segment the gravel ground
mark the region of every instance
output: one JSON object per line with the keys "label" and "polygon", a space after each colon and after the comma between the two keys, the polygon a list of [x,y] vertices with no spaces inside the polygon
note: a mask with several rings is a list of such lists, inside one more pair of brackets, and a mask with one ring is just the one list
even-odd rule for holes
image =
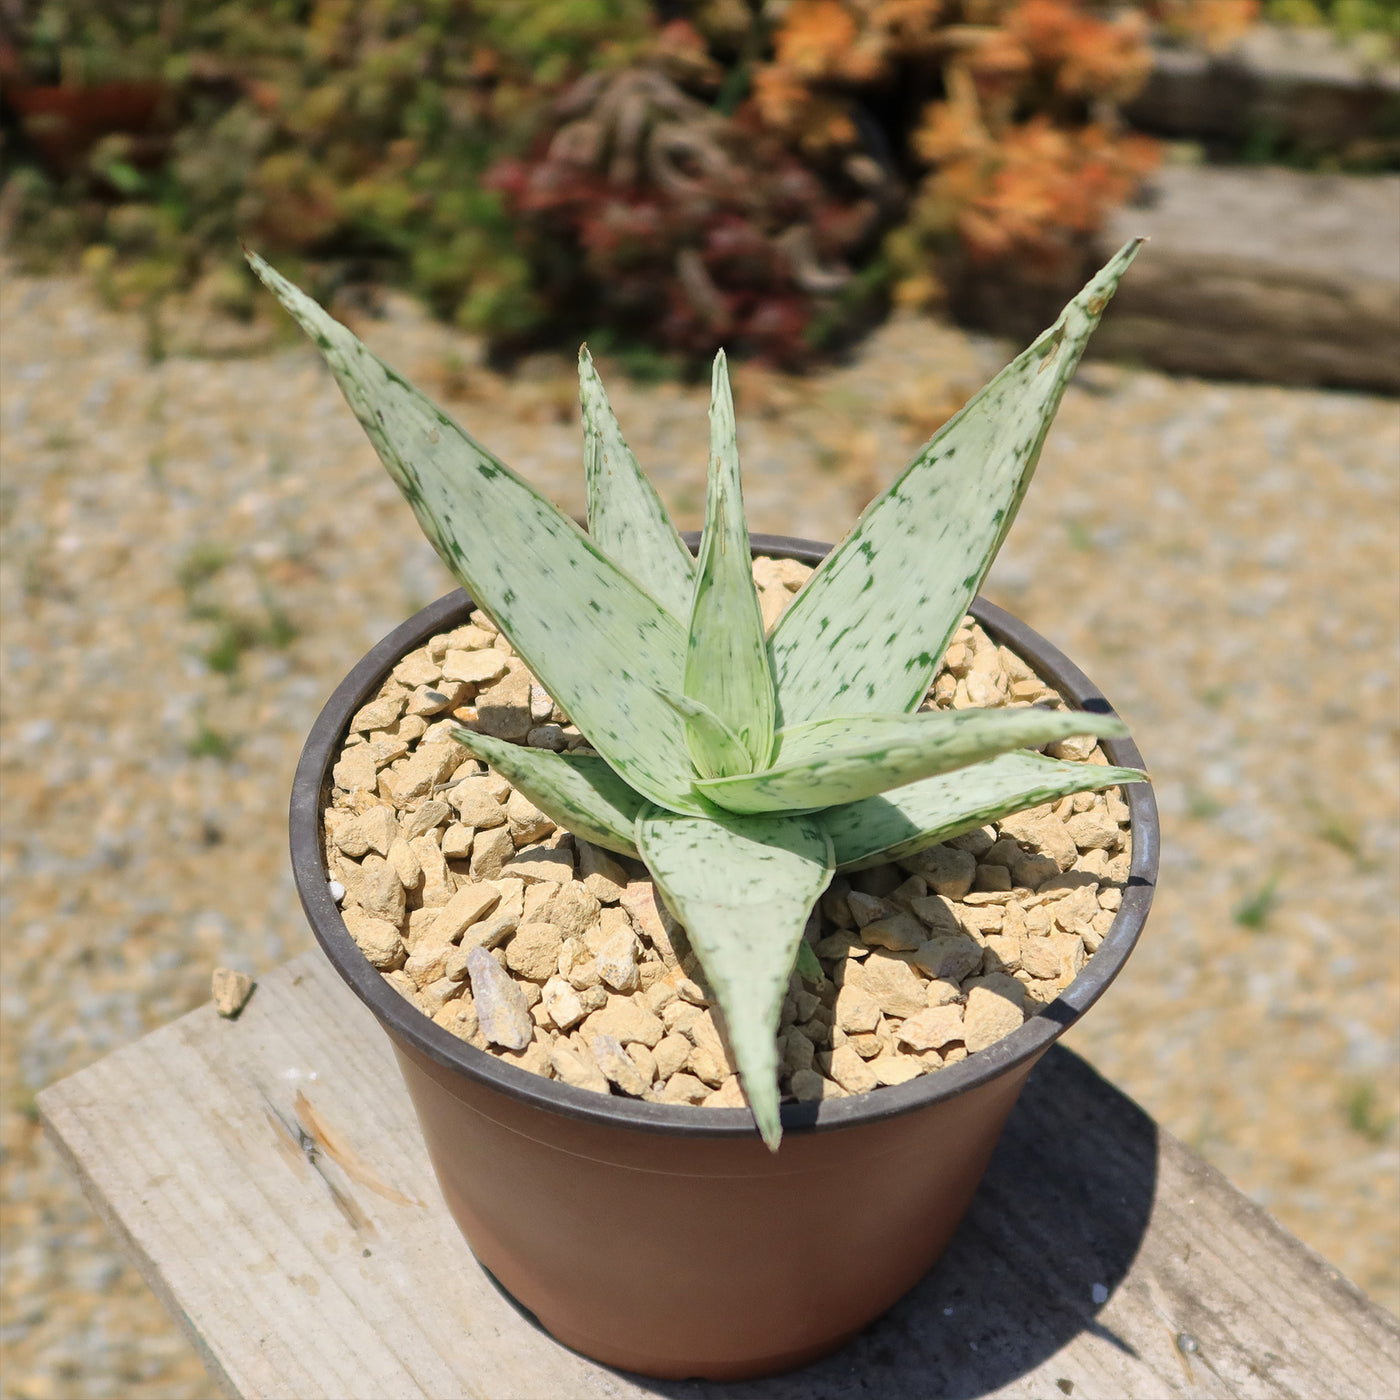
{"label": "gravel ground", "polygon": [[[68,1181],[35,1124],[34,1091],[205,1000],[215,963],[263,971],[309,945],[284,855],[284,802],[299,745],[322,699],[369,642],[450,584],[310,349],[288,343],[241,355],[157,357],[141,319],[100,308],[78,282],[8,277],[3,284],[4,983],[3,1394],[15,1400],[213,1396],[202,1367]],[[985,590],[1075,656],[1125,713],[1154,773],[1164,819],[1159,903],[1129,968],[1070,1044],[1388,1308],[1399,1308],[1400,931],[1397,927],[1397,470],[1400,424],[1394,401],[1354,395],[1217,384],[1091,364],[1069,392],[1028,501]],[[735,377],[751,528],[836,539],[938,421],[1007,357],[1011,347],[913,319],[891,322],[847,366],[803,382],[740,367]],[[393,301],[360,332],[569,510],[583,507],[571,364],[543,357],[506,380],[481,368],[475,345]],[[634,446],[685,527],[699,525],[706,436],[704,390],[628,384],[611,375],[615,405]]]}

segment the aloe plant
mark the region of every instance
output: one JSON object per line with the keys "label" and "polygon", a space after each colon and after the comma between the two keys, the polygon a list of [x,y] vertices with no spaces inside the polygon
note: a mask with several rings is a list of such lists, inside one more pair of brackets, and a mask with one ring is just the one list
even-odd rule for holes
{"label": "aloe plant", "polygon": [[562,826],[603,847],[642,859],[698,956],[717,999],[749,1104],[764,1141],[775,1150],[781,1137],[775,1039],[783,998],[802,949],[803,927],[834,873],[898,858],[1024,808],[1073,793],[1145,780],[1138,770],[1058,761],[1028,750],[1072,735],[1123,736],[1123,723],[1111,715],[1026,708],[919,712],[940,658],[1009,530],[1065,387],[1138,242],[1118,252],[1047,330],[938,432],[828,556],[766,637],[750,566],[732,403],[723,353],[714,362],[707,511],[697,556],[692,559],[625,442],[586,349],[579,354],[590,533],[586,533],[255,254],[250,264],[319,346],[347,399],[443,560],[597,752],[579,756],[523,747],[460,729],[455,736]]}

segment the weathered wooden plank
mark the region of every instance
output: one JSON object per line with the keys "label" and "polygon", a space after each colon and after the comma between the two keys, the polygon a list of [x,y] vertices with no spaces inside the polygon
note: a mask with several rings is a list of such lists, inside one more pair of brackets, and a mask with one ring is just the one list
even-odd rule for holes
{"label": "weathered wooden plank", "polygon": [[[265,979],[238,1022],[221,1021],[207,1006],[41,1093],[47,1129],[229,1395],[274,1400],[382,1400],[401,1397],[543,1400],[657,1396],[710,1400],[739,1393],[722,1384],[648,1381],[614,1372],[560,1348],[503,1296],[469,1253],[441,1203],[385,1038],[317,953],[305,955]],[[942,1263],[900,1304],[842,1353],[802,1372],[741,1387],[747,1400],[832,1400],[876,1394],[898,1400],[933,1397],[1236,1397],[1240,1400],[1365,1400],[1400,1389],[1400,1327],[1072,1055],[1056,1049],[1033,1075],[966,1224]],[[304,1123],[331,1144],[307,1155]]]}

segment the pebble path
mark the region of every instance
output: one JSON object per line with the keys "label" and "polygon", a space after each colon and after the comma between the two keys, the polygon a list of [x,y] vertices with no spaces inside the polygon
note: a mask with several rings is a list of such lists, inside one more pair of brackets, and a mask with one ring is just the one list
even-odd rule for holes
{"label": "pebble path", "polygon": [[[68,1179],[35,1123],[34,1092],[206,1000],[216,963],[263,972],[310,945],[285,860],[284,800],[301,740],[331,687],[374,639],[451,585],[312,351],[290,340],[200,357],[198,326],[160,348],[139,316],[102,308],[79,281],[8,276],[0,293],[3,454],[3,877],[3,1282],[0,1287],[3,1394],[16,1400],[179,1400],[216,1394],[195,1356]],[[1400,1309],[1400,963],[1396,720],[1400,418],[1391,399],[1211,383],[1091,363],[1070,389],[1027,502],[984,591],[1074,656],[1127,717],[1156,780],[1165,848],[1157,906],[1130,966],[1069,1043],[1382,1304]],[[871,337],[851,364],[803,381],[740,366],[734,377],[751,529],[834,540],[933,428],[1010,355],[1011,347],[920,320],[899,318]],[[569,511],[582,510],[580,443],[570,360],[542,356],[506,379],[482,368],[476,345],[393,298],[356,329]],[[623,428],[683,527],[699,526],[706,441],[704,389],[627,383],[602,364]]]}

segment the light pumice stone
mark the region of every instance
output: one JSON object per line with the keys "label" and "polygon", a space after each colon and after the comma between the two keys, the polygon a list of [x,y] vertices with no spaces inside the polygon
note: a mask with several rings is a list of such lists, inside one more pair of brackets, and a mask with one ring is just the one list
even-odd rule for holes
{"label": "light pumice stone", "polygon": [[429,907],[445,906],[456,892],[456,883],[431,833],[414,839],[409,844],[419,862],[422,873],[420,896],[422,906]]}
{"label": "light pumice stone", "polygon": [[596,955],[596,966],[602,982],[612,990],[624,994],[629,994],[639,988],[639,975],[636,954],[636,938],[629,926],[626,930],[618,930],[603,942]]}
{"label": "light pumice stone", "polygon": [[830,1075],[848,1093],[855,1094],[867,1092],[878,1087],[879,1081],[864,1059],[849,1045],[842,1045],[831,1052]]}
{"label": "light pumice stone", "polygon": [[519,792],[513,792],[506,804],[508,823],[512,837],[517,847],[540,840],[555,830],[555,823]]}
{"label": "light pumice stone", "polygon": [[535,1039],[521,1051],[504,1051],[499,1058],[540,1077],[553,1078],[553,1069],[549,1043]]}
{"label": "light pumice stone", "polygon": [[549,907],[548,920],[555,924],[566,938],[583,939],[587,931],[599,921],[601,905],[597,897],[587,888],[587,884],[576,881],[559,884],[555,889]]}
{"label": "light pumice stone", "polygon": [[446,1002],[433,1017],[434,1021],[457,1037],[482,1049],[486,1048],[487,1042],[481,1033],[474,1000],[469,993],[464,993]]}
{"label": "light pumice stone", "polygon": [[653,1052],[640,1042],[635,1041],[626,1045],[626,1053],[636,1067],[644,1084],[649,1087],[655,1082],[657,1077],[656,1062]]}
{"label": "light pumice stone", "polygon": [[383,805],[375,805],[359,815],[348,825],[365,841],[367,850],[386,857],[389,849],[399,835],[398,822],[393,808]]}
{"label": "light pumice stone", "polygon": [[902,868],[923,877],[933,892],[954,899],[960,899],[971,890],[976,871],[977,861],[969,852],[945,845],[936,845],[900,861]]}
{"label": "light pumice stone", "polygon": [[615,937],[633,933],[633,923],[625,909],[614,907],[604,907],[600,909],[598,918],[585,929],[583,937],[587,948],[595,955]]}
{"label": "light pumice stone", "polygon": [[468,959],[468,969],[473,999],[482,1033],[488,1041],[505,1049],[522,1050],[531,1043],[535,1029],[524,991],[487,950],[479,947],[471,950]]}
{"label": "light pumice stone", "polygon": [[619,901],[627,885],[627,876],[621,865],[605,851],[581,839],[576,839],[576,852],[577,876],[587,891],[602,904],[613,904]]}
{"label": "light pumice stone", "polygon": [[474,835],[473,828],[454,821],[443,830],[441,841],[441,849],[444,859],[451,860],[469,861]]}
{"label": "light pumice stone", "polygon": [[451,815],[451,809],[446,803],[437,798],[428,798],[417,803],[413,809],[401,815],[399,819],[399,828],[403,837],[410,841],[426,834],[447,821]]}
{"label": "light pumice stone", "polygon": [[964,1017],[964,1042],[970,1054],[985,1049],[1023,1024],[1024,987],[1015,978],[1001,974],[991,974],[970,982]]}
{"label": "light pumice stone", "polygon": [[524,886],[524,891],[521,923],[536,922],[553,922],[547,915],[558,887],[544,882]]}
{"label": "light pumice stone", "polygon": [[489,684],[503,678],[508,672],[507,659],[494,649],[482,650],[468,650],[448,649],[443,658],[440,674],[443,679],[479,686]]}
{"label": "light pumice stone", "polygon": [[1117,822],[1104,809],[1092,809],[1072,815],[1064,824],[1067,832],[1079,850],[1096,849],[1111,849],[1117,846],[1121,835]]}
{"label": "light pumice stone", "polygon": [[743,1108],[748,1106],[738,1074],[730,1074],[724,1082],[703,1100],[703,1106],[707,1108]]}
{"label": "light pumice stone", "polygon": [[250,976],[240,970],[224,967],[216,967],[211,974],[211,995],[216,1011],[221,1017],[232,1018],[237,1016],[252,994],[254,983]]}
{"label": "light pumice stone", "polygon": [[603,1033],[594,1033],[590,1039],[590,1046],[595,1062],[606,1078],[622,1092],[632,1097],[641,1097],[649,1086],[643,1079],[638,1069],[616,1037]]}
{"label": "light pumice stone", "polygon": [[528,884],[543,881],[558,884],[571,880],[573,876],[573,851],[564,846],[552,848],[542,845],[532,845],[521,848],[502,865],[502,874],[522,879]]}
{"label": "light pumice stone", "polygon": [[1074,761],[1088,760],[1094,753],[1098,740],[1092,736],[1074,736],[1058,741],[1047,746],[1046,751],[1051,757]]}
{"label": "light pumice stone", "polygon": [[426,1014],[433,1017],[462,990],[462,984],[444,976],[429,983],[420,989],[419,995],[421,1007]]}
{"label": "light pumice stone", "polygon": [[582,1054],[568,1044],[556,1043],[550,1049],[550,1061],[556,1077],[561,1081],[574,1087],[608,1095],[610,1091],[609,1082],[590,1052]]}
{"label": "light pumice stone", "polygon": [[506,946],[506,964],[510,971],[531,981],[543,983],[556,973],[558,960],[563,940],[557,927],[546,922],[521,923]]}
{"label": "light pumice stone", "polygon": [[[911,951],[918,948],[925,940],[927,935],[923,924],[914,914],[901,912],[876,919],[865,924],[860,931],[862,941],[868,945],[898,951]],[[854,891],[851,898],[859,898]]]}
{"label": "light pumice stone", "polygon": [[475,728],[481,733],[507,741],[524,741],[534,723],[530,711],[530,676],[522,669],[510,673],[500,680],[478,691],[476,699],[477,720]]}
{"label": "light pumice stone", "polygon": [[350,791],[361,789],[374,789],[377,777],[377,770],[373,756],[363,744],[346,750],[333,768],[333,780],[337,786]]}
{"label": "light pumice stone", "polygon": [[351,732],[383,730],[395,724],[404,708],[404,700],[402,696],[396,697],[381,697],[369,702],[357,711],[350,724]]}
{"label": "light pumice stone", "polygon": [[963,1007],[955,1002],[918,1011],[904,1020],[895,1033],[896,1043],[917,1052],[940,1049],[946,1044],[962,1041],[964,1036]]}
{"label": "light pumice stone", "polygon": [[445,977],[448,958],[455,950],[449,942],[420,942],[410,954],[404,965],[404,970],[419,991],[429,983]]}
{"label": "light pumice stone", "polygon": [[914,1014],[926,1007],[926,994],[923,984],[908,961],[877,952],[860,964],[859,987],[877,1003],[881,1011],[890,1016],[901,1017]]}
{"label": "light pumice stone", "polygon": [[358,880],[348,886],[362,909],[372,917],[383,919],[397,926],[403,922],[406,911],[405,890],[396,872],[382,856],[371,853],[360,863]]}
{"label": "light pumice stone", "polygon": [[666,1029],[662,1021],[648,1011],[638,1002],[626,997],[610,997],[606,1006],[588,1016],[582,1026],[585,1037],[600,1034],[611,1035],[624,1044],[637,1041],[653,1049],[662,1038]]}
{"label": "light pumice stone", "polygon": [[456,809],[463,824],[478,829],[488,829],[501,826],[508,820],[505,806],[495,797],[496,785],[489,777],[473,775],[457,781],[443,792],[452,807]]}
{"label": "light pumice stone", "polygon": [[837,1026],[848,1035],[874,1031],[879,1022],[881,1010],[878,1000],[857,983],[848,979],[838,993],[835,1006]]}
{"label": "light pumice stone", "polygon": [[711,1091],[709,1087],[696,1077],[685,1072],[678,1072],[669,1078],[658,1096],[660,1102],[699,1105],[708,1097]]}
{"label": "light pumice stone", "polygon": [[654,1047],[654,1055],[658,1079],[666,1080],[683,1068],[693,1048],[691,1041],[678,1031],[672,1031],[663,1036]]}
{"label": "light pumice stone", "polygon": [[468,927],[477,922],[497,907],[500,902],[500,891],[487,882],[468,882],[453,894],[446,904],[440,908],[431,927],[432,936],[437,941],[451,943],[457,941]]}
{"label": "light pumice stone", "polygon": [[672,931],[678,926],[658,900],[650,880],[630,881],[619,900],[646,941],[659,952],[668,969],[680,966],[679,954],[672,940]]}
{"label": "light pumice stone", "polygon": [[400,803],[430,794],[437,784],[445,782],[468,756],[461,746],[450,740],[438,743],[421,744],[411,756],[398,780],[396,793]]}
{"label": "light pumice stone", "polygon": [[868,1062],[871,1069],[878,1083],[883,1086],[893,1086],[908,1082],[924,1072],[925,1066],[913,1056],[907,1055],[885,1053]]}
{"label": "light pumice stone", "polygon": [[393,679],[412,689],[426,685],[431,685],[442,677],[443,671],[441,666],[426,649],[421,648],[408,654],[394,669],[392,673]]}
{"label": "light pumice stone", "polygon": [[503,874],[507,863],[515,857],[515,846],[507,826],[503,825],[495,828],[477,831],[473,841],[470,870],[473,880],[495,880]]}
{"label": "light pumice stone", "polygon": [[392,842],[387,852],[387,860],[394,870],[401,884],[408,890],[415,889],[423,880],[423,871],[421,862],[407,840],[400,836]]}
{"label": "light pumice stone", "polygon": [[514,933],[520,922],[519,916],[511,909],[499,908],[469,926],[461,934],[460,945],[464,950],[480,947],[490,950],[498,949],[508,936]]}
{"label": "light pumice stone", "polygon": [[1040,936],[1026,936],[1021,939],[1020,967],[1033,979],[1054,979],[1058,977],[1061,965],[1061,953],[1048,934]]}

